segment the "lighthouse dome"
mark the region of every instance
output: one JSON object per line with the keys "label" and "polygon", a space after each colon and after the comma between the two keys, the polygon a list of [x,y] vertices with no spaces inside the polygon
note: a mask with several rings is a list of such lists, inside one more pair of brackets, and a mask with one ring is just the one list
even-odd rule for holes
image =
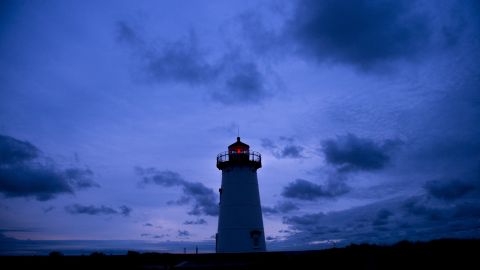
{"label": "lighthouse dome", "polygon": [[244,143],[240,141],[240,137],[237,137],[237,141],[229,146],[228,147],[228,151],[232,153],[244,153],[249,151],[249,145]]}

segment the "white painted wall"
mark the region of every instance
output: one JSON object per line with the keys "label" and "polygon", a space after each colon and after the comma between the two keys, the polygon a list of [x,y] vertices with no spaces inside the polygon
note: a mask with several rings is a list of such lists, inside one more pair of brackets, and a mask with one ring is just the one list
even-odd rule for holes
{"label": "white painted wall", "polygon": [[[222,192],[220,196],[220,208],[217,238],[217,252],[257,252],[266,250],[264,230],[256,169],[246,166],[233,166],[222,170],[222,184],[221,186]],[[261,231],[257,241],[258,245],[254,246],[254,241],[251,236],[251,232],[256,230]]]}

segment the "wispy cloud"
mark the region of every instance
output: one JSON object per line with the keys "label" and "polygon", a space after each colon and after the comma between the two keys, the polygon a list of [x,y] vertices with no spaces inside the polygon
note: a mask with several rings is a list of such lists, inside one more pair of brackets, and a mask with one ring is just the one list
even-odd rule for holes
{"label": "wispy cloud", "polygon": [[156,46],[147,43],[136,30],[125,21],[119,21],[117,25],[117,40],[123,43],[127,43],[136,53],[147,76],[150,80],[160,83],[183,83],[193,87],[207,87],[213,100],[226,104],[250,104],[259,103],[269,96],[269,89],[273,84],[269,82],[266,75],[260,68],[257,62],[248,59],[236,51],[224,51],[220,57],[214,59],[206,50],[201,47],[200,42],[194,30],[190,30],[186,36],[175,41],[168,41]]}
{"label": "wispy cloud", "polygon": [[[188,202],[192,199],[194,203],[192,208],[187,214],[198,216],[200,215],[217,216],[218,214],[218,200],[216,195],[213,190],[205,186],[199,182],[192,182],[184,180],[178,173],[166,170],[165,171],[161,171],[154,168],[145,168],[137,167],[135,170],[138,176],[142,178],[141,184],[154,184],[166,187],[172,187],[177,186],[182,187],[182,191],[181,201]],[[183,198],[187,198],[187,200],[182,199]]]}
{"label": "wispy cloud", "polygon": [[65,209],[69,214],[78,215],[76,214],[97,215],[116,215],[129,216],[132,210],[130,207],[123,205],[118,208],[118,210],[111,207],[106,206],[102,205],[98,206],[90,205],[73,204],[65,207]]}
{"label": "wispy cloud", "polygon": [[200,219],[194,220],[189,220],[184,222],[185,225],[203,225],[207,224],[206,220],[205,220],[201,218]]}
{"label": "wispy cloud", "polygon": [[261,143],[262,147],[266,149],[272,153],[275,157],[280,159],[285,158],[292,158],[294,159],[305,158],[304,153],[305,148],[295,142],[294,138],[281,136],[275,143],[272,139],[266,138],[262,138]]}

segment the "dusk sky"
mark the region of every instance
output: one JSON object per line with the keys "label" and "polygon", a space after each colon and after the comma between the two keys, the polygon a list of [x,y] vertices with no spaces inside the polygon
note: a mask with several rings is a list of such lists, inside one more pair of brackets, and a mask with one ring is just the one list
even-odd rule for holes
{"label": "dusk sky", "polygon": [[[262,154],[262,168],[257,170],[268,250],[297,250],[347,245],[351,243],[380,243],[382,245],[403,240],[430,240],[439,238],[480,238],[480,1],[0,1],[0,253],[18,252],[83,243],[85,249],[116,243],[113,248],[180,251],[185,245],[200,245],[211,252],[218,221],[218,190],[222,173],[216,168],[216,155],[236,140],[237,132],[245,143]],[[36,246],[25,251],[25,242]]]}

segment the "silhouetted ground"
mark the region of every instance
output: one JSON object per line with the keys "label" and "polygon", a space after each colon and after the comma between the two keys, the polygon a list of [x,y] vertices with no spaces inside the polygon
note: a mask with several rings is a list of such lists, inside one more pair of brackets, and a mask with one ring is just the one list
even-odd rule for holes
{"label": "silhouetted ground", "polygon": [[480,258],[480,240],[435,240],[427,243],[413,243],[404,241],[391,246],[361,245],[351,245],[347,247],[313,251],[277,252],[230,254],[178,254],[144,253],[130,252],[126,255],[119,256],[115,255],[107,256],[100,253],[94,253],[89,256],[63,256],[58,252],[52,252],[50,256],[20,256],[0,257],[2,264],[12,269],[340,269],[435,269],[477,269]]}

